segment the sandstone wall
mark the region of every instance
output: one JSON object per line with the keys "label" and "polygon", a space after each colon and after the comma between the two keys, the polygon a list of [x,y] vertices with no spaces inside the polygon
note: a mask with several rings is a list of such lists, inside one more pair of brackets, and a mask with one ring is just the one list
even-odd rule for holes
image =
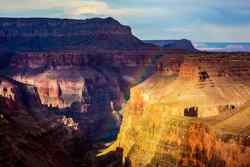
{"label": "sandstone wall", "polygon": [[144,103],[143,97],[137,92],[131,99],[124,109],[122,125],[117,140],[108,150],[119,148],[123,150],[124,163],[133,166],[184,166],[194,166],[201,167],[210,166],[231,167],[248,166],[250,163],[249,159],[250,151],[248,134],[233,134],[229,132],[213,128],[211,124],[207,124],[207,122],[202,120],[187,117],[171,115],[171,108],[165,107],[164,108],[158,104],[154,104]]}
{"label": "sandstone wall", "polygon": [[[204,167],[208,166],[229,167],[234,167],[249,166],[250,162],[248,158],[250,154],[249,137],[249,124],[247,120],[249,116],[249,72],[246,67],[249,66],[249,55],[232,54],[222,55],[201,55],[185,56],[180,66],[180,71],[178,76],[166,75],[164,71],[156,72],[145,81],[131,89],[131,98],[124,107],[123,112],[123,120],[119,134],[117,139],[113,145],[102,153],[102,155],[112,150],[122,150],[123,155],[124,165],[139,167],[137,166],[191,166]],[[193,108],[198,110],[198,115],[192,114],[185,115],[185,109]],[[169,63],[166,57],[161,59],[163,63]],[[225,75],[221,75],[222,68],[225,72]],[[241,78],[245,78],[244,83]],[[200,73],[206,71],[206,73]]]}

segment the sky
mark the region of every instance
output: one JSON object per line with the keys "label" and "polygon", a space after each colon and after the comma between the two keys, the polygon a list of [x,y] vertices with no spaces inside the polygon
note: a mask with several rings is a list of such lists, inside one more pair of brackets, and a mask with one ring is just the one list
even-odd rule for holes
{"label": "sky", "polygon": [[94,17],[108,17],[110,16],[118,20],[123,24],[128,25],[132,27],[133,33],[141,39],[148,39],[152,40],[161,39],[179,39],[186,38],[196,42],[250,42],[250,0],[0,0],[0,17],[39,17],[62,18],[69,18],[82,19]]}

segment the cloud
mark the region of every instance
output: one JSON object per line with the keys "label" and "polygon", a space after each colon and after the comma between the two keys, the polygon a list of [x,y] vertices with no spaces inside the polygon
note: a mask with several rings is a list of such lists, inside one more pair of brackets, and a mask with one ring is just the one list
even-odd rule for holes
{"label": "cloud", "polygon": [[242,42],[249,41],[250,37],[250,33],[249,32],[250,28],[250,24],[242,26],[243,25],[233,26],[224,25],[210,24],[201,24],[203,25],[197,24],[192,24],[194,25],[189,25],[181,28],[177,27],[175,28],[165,29],[165,37],[171,38],[174,39],[186,38],[191,39],[195,41],[212,42],[216,41],[219,42],[224,42],[226,41],[231,42],[235,41]]}
{"label": "cloud", "polygon": [[204,43],[200,42],[198,43],[194,43],[195,48],[200,49],[198,50],[213,51],[221,51],[226,52],[224,51],[233,52],[240,52],[238,51],[245,52],[250,52],[250,44],[248,43]]}
{"label": "cloud", "polygon": [[207,36],[209,36],[211,42],[212,41],[222,41],[220,42],[227,41],[237,41],[241,42],[248,41],[250,40],[250,32],[249,34],[250,28],[250,24],[246,25],[241,25],[237,26],[237,25],[232,26],[222,25],[204,25],[204,26],[200,28],[202,34],[203,33],[207,33]]}
{"label": "cloud", "polygon": [[185,28],[177,27],[175,28],[166,28],[165,31],[169,33],[189,33],[193,31],[189,28]]}
{"label": "cloud", "polygon": [[5,5],[1,5],[0,8],[1,11],[10,11],[8,12],[20,11],[27,10],[25,11],[39,9],[45,9],[52,8],[56,6],[60,6],[58,5],[60,4],[55,1],[45,0],[22,0],[21,4],[19,0],[14,0],[8,1],[4,0],[0,0],[0,3]]}
{"label": "cloud", "polygon": [[[78,18],[84,17],[84,15],[103,16],[124,17],[128,16],[141,15],[142,15],[144,11],[127,8],[113,8],[107,3],[103,1],[93,0],[89,1],[83,0],[22,0],[21,4],[19,0],[12,0],[10,1],[0,0],[0,3],[5,5],[1,5],[0,8],[1,13],[7,13],[5,14],[12,13],[22,13],[24,12],[28,13],[32,13],[36,11],[46,10],[61,9],[61,17],[65,17]],[[1,2],[4,1],[6,2]]]}
{"label": "cloud", "polygon": [[78,2],[74,4],[70,4],[72,5],[70,9],[67,10],[68,14],[74,17],[78,17],[83,15],[86,14],[90,14],[99,16],[100,15],[106,16],[121,17],[128,16],[139,15],[143,13],[140,11],[135,10],[127,8],[123,8],[119,9],[112,8],[106,3],[102,1],[91,1],[87,2],[78,1]]}

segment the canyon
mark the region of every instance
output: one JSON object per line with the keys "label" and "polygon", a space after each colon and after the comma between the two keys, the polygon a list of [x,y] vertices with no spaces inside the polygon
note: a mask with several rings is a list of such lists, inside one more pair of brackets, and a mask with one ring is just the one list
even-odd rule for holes
{"label": "canyon", "polygon": [[[123,114],[123,120],[117,140],[108,148],[98,155],[101,157],[111,151],[122,150],[123,162],[124,166],[209,166],[227,167],[249,166],[249,156],[250,152],[249,141],[249,123],[247,120],[249,117],[249,58],[249,54],[202,53],[182,54],[169,54],[160,58],[158,61],[159,70],[143,82],[132,88],[131,89],[131,98],[124,107]],[[170,62],[175,62],[175,66],[168,66]]]}
{"label": "canyon", "polygon": [[1,74],[0,95],[1,101],[0,105],[1,133],[0,166],[28,166],[81,166],[98,165],[98,162],[91,161],[95,156],[95,150],[114,139],[119,131],[121,120],[120,111],[124,102],[130,97],[130,86],[138,82],[135,74],[138,70],[159,48],[153,45],[145,44],[133,35],[130,28],[121,24],[112,18],[79,20],[61,19],[48,19],[38,18],[30,19],[0,18],[0,70]]}
{"label": "canyon", "polygon": [[32,85],[36,87],[42,104],[48,106],[51,111],[60,115],[65,115],[71,117],[78,122],[89,139],[97,142],[103,140],[103,138],[112,139],[119,129],[121,121],[121,116],[119,112],[123,104],[129,96],[129,91],[130,85],[138,81],[134,74],[159,48],[150,44],[145,44],[133,35],[130,28],[121,24],[117,21],[111,18],[107,18],[103,19],[99,18],[83,20],[57,19],[26,19],[0,18],[0,50],[2,61],[1,60],[2,73],[7,76],[22,83]]}
{"label": "canyon", "polygon": [[231,53],[201,52],[195,49],[190,40],[170,40],[160,46],[155,45],[150,42],[145,43],[133,35],[130,27],[121,24],[113,18],[98,18],[82,20],[34,18],[0,18],[0,144],[0,167],[25,166],[29,167],[36,166],[47,167],[70,166],[123,166],[142,167],[157,166],[238,167],[246,167],[250,165],[249,111],[250,107],[250,53]]}
{"label": "canyon", "polygon": [[36,88],[30,85],[25,85],[4,76],[0,76],[0,145],[1,143],[0,152],[0,166],[6,167],[9,166],[41,166],[39,167],[75,166],[81,163],[80,159],[84,156],[86,151],[90,149],[90,144],[88,144],[87,140],[79,129],[79,125],[71,119],[62,116],[58,116],[48,111],[46,107],[42,106],[38,93]]}

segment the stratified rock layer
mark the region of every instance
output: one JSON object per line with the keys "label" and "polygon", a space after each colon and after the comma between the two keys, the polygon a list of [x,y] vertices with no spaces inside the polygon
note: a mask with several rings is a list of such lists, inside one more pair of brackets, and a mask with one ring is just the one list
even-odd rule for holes
{"label": "stratified rock layer", "polygon": [[68,50],[82,50],[87,48],[108,49],[127,49],[136,48],[144,44],[138,39],[131,34],[131,29],[127,26],[123,26],[117,21],[112,18],[106,18],[104,19],[98,18],[82,20],[60,19],[36,18],[0,18],[0,48],[4,48],[9,50],[20,51],[29,51]]}
{"label": "stratified rock layer", "polygon": [[[86,82],[89,81],[88,87],[93,87],[93,91],[97,87],[103,87],[104,95],[100,94],[110,99],[102,101],[109,104],[112,101],[114,108],[120,108],[122,96],[127,90],[130,83],[123,78],[125,75],[129,77],[156,51],[157,47],[144,43],[135,37],[128,26],[121,25],[119,22],[111,18],[107,18],[103,19],[99,18],[83,20],[57,19],[35,18],[26,19],[4,18],[0,18],[0,55],[4,60],[4,64],[0,63],[0,68],[8,67],[6,71],[8,71],[11,77],[17,79],[18,81],[33,85],[38,88],[38,92],[41,97],[42,103],[53,107],[57,106],[60,108],[70,107],[73,102],[81,102],[85,99],[90,99],[91,93],[85,96]],[[88,111],[83,108],[81,112]],[[11,55],[9,60],[6,55]],[[91,97],[95,101],[95,97]]]}
{"label": "stratified rock layer", "polygon": [[31,167],[35,166],[40,167],[52,167],[65,166],[70,167],[79,165],[82,157],[89,148],[87,143],[80,133],[78,125],[71,119],[64,117],[57,116],[49,112],[46,107],[42,107],[39,97],[35,88],[29,85],[24,85],[6,77],[0,76],[0,91],[0,101],[0,167],[18,167],[20,166]]}
{"label": "stratified rock layer", "polygon": [[[32,18],[0,18],[0,59],[4,58],[4,62],[0,61],[0,69],[4,69],[5,74],[20,82],[36,87],[42,104],[46,105],[58,114],[64,114],[73,118],[76,120],[84,131],[89,131],[91,138],[97,136],[115,134],[110,129],[117,131],[119,129],[120,121],[119,111],[123,103],[129,96],[129,88],[132,83],[139,80],[133,76],[155,52],[158,48],[152,45],[146,44],[134,36],[131,31],[130,27],[122,25],[117,21],[111,18],[107,18],[103,19],[99,18],[83,20]],[[7,55],[11,55],[9,59]],[[63,111],[59,113],[56,111]],[[100,129],[102,132],[98,133]]]}
{"label": "stratified rock layer", "polygon": [[[190,55],[184,56],[177,56],[178,58],[174,59],[170,56],[163,57],[158,63],[163,68],[157,73],[164,77],[162,77],[155,75],[155,77],[147,81],[148,85],[156,88],[156,90],[150,91],[151,90],[146,91],[147,96],[151,97],[151,95],[155,96],[161,92],[161,96],[169,98],[153,98],[152,101],[159,101],[163,104],[172,107],[172,113],[179,115],[184,115],[184,111],[193,108],[197,109],[197,115],[200,117],[205,117],[217,115],[223,112],[237,112],[242,107],[248,104],[249,99],[250,81],[249,61],[250,63],[249,55],[242,55],[241,53],[235,54],[224,54],[215,53],[211,54],[201,53]],[[177,66],[170,65],[173,61]],[[159,81],[156,85],[154,79]],[[164,89],[163,93],[160,88]],[[166,78],[169,77],[173,79]]]}
{"label": "stratified rock layer", "polygon": [[[227,55],[227,63],[223,64],[225,57],[217,55],[209,57],[204,54],[203,56],[199,55],[192,57],[184,57],[183,62],[181,63],[178,75],[166,75],[166,71],[161,70],[153,75],[148,79],[131,90],[131,98],[124,108],[123,120],[117,140],[112,146],[103,152],[104,154],[111,150],[122,150],[124,162],[124,166],[164,166],[168,167],[175,166],[191,166],[204,167],[208,166],[229,167],[234,167],[249,166],[250,147],[249,128],[249,103],[247,103],[249,96],[245,95],[249,90],[249,72],[246,67],[249,63],[249,55],[241,56]],[[231,70],[226,72],[226,75],[217,75],[221,69],[227,69]],[[201,107],[202,105],[211,107],[205,113]],[[217,112],[218,103],[226,107]],[[210,79],[214,81],[214,87],[208,82]],[[159,63],[164,63],[167,58],[163,58]],[[207,74],[201,74],[199,70],[206,71]],[[232,67],[237,68],[237,74],[234,72]],[[196,106],[198,106],[197,116],[195,113]],[[241,77],[245,79],[241,83]],[[204,83],[201,87],[198,85]],[[226,95],[231,96],[228,99]],[[209,79],[206,77],[208,73]],[[241,96],[237,96],[239,92]],[[237,103],[239,106],[233,105]],[[211,65],[212,62],[216,62]],[[204,118],[198,118],[199,116]]]}

